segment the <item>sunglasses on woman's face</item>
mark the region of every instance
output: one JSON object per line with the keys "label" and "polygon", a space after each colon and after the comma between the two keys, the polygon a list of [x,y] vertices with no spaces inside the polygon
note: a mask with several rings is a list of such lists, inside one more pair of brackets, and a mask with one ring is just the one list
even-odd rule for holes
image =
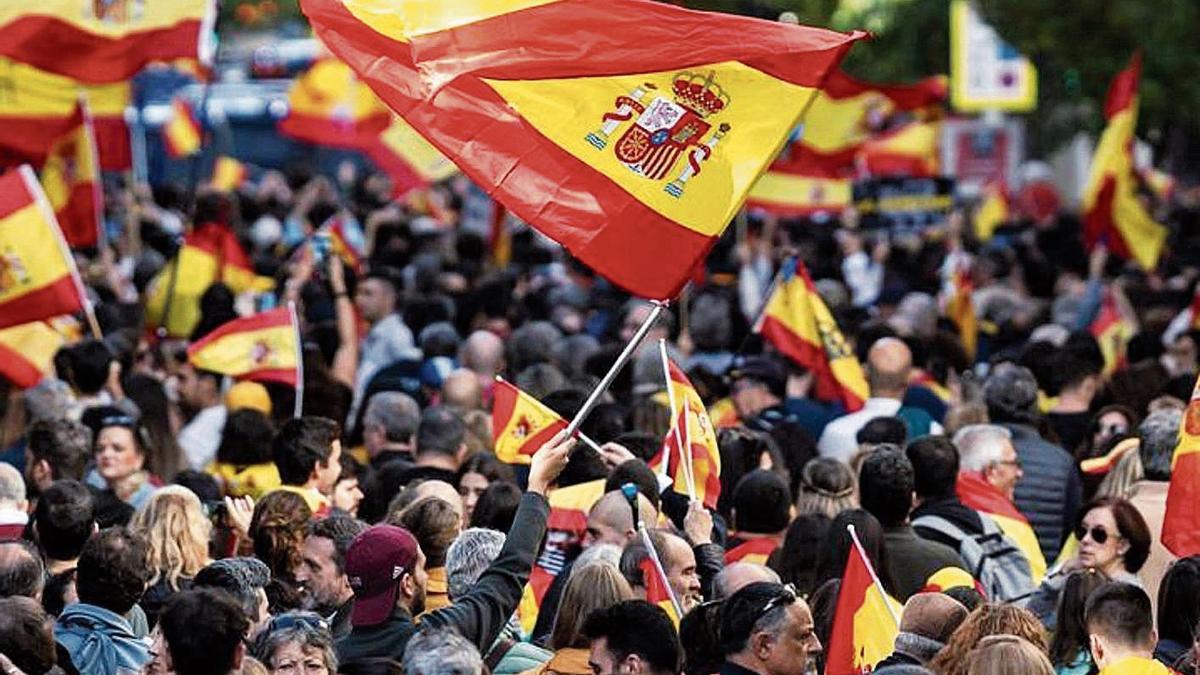
{"label": "sunglasses on woman's face", "polygon": [[[1110,535],[1105,529],[1099,526],[1095,526],[1089,529],[1083,526],[1080,526],[1075,529],[1074,533],[1078,541],[1082,542],[1089,533],[1094,543],[1101,545],[1105,544]],[[1111,535],[1118,538],[1120,535]]]}

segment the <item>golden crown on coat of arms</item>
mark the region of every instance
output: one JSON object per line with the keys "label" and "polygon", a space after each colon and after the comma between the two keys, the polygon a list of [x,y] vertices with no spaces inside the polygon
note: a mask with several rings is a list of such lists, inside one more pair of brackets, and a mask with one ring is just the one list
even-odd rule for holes
{"label": "golden crown on coat of arms", "polygon": [[714,73],[710,71],[707,75],[686,71],[681,71],[675,75],[672,87],[676,102],[704,117],[721,111],[729,105],[731,98],[720,85],[713,81]]}

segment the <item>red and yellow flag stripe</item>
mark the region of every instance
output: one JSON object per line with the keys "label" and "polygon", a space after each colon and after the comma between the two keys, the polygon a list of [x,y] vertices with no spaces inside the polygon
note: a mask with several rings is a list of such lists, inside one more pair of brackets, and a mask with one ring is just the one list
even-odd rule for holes
{"label": "red and yellow flag stripe", "polygon": [[194,57],[206,63],[211,56],[207,41],[215,19],[215,3],[211,0],[171,0],[167,2],[124,0],[112,0],[80,2],[73,0],[43,0],[36,2],[0,2],[0,55],[87,83],[110,83],[128,79],[150,61]]}
{"label": "red and yellow flag stripe", "polygon": [[427,187],[431,184],[456,175],[459,171],[458,167],[400,117],[393,114],[390,123],[375,141],[366,147],[366,153],[379,169],[387,174],[393,182],[393,196],[399,200],[414,190]]}
{"label": "red and yellow flag stripe", "polygon": [[560,416],[536,399],[505,380],[497,378],[493,393],[492,423],[494,452],[500,461],[513,464],[530,464],[536,451],[557,433],[566,428],[567,424]]}
{"label": "red and yellow flag stripe", "polygon": [[1172,469],[1161,535],[1162,544],[1175,555],[1180,558],[1200,554],[1200,379],[1198,381],[1185,412],[1172,462]]}
{"label": "red and yellow flag stripe", "polygon": [[[714,426],[700,396],[683,371],[668,358],[670,398],[677,407],[676,417],[666,435],[659,453],[650,462],[652,468],[662,471],[664,458],[667,463],[666,474],[673,478],[675,493],[690,495],[694,488],[695,498],[711,509],[715,509],[721,491],[720,476],[721,464]],[[685,459],[681,447],[688,447],[688,455]]]}
{"label": "red and yellow flag stripe", "polygon": [[168,154],[173,158],[177,158],[189,156],[199,151],[202,141],[202,131],[199,123],[190,104],[179,96],[172,100],[172,113],[171,118],[162,128],[163,140]]}
{"label": "red and yellow flag stripe", "polygon": [[995,231],[1011,217],[1011,210],[1006,186],[1003,180],[996,180],[988,183],[984,188],[984,197],[975,212],[973,221],[975,237],[982,242],[988,242],[994,235]]}
{"label": "red and yellow flag stripe", "polygon": [[245,165],[233,157],[223,155],[216,158],[210,184],[216,189],[223,191],[235,191],[247,178],[248,172]]}
{"label": "red and yellow flag stripe", "polygon": [[389,125],[391,117],[390,111],[368,86],[361,82],[348,65],[333,58],[325,57],[318,60],[294,82],[288,96],[289,113],[279,124],[280,132],[297,139],[320,145],[357,149],[370,146]]}
{"label": "red and yellow flag stripe", "polygon": [[963,504],[970,508],[990,516],[1000,528],[1021,550],[1029,561],[1034,584],[1039,584],[1047,571],[1047,564],[1034,531],[1025,516],[1018,510],[1014,504],[978,474],[965,472],[959,474],[955,490]]}
{"label": "red and yellow flag stripe", "polygon": [[1168,234],[1167,228],[1155,221],[1138,200],[1135,193],[1137,179],[1134,172],[1132,149],[1135,137],[1138,101],[1138,85],[1141,69],[1141,54],[1136,53],[1127,68],[1119,73],[1111,84],[1105,104],[1105,113],[1108,123],[1096,147],[1082,203],[1084,215],[1084,236],[1089,245],[1104,244],[1117,255],[1133,260],[1145,269],[1152,270],[1156,267]]}
{"label": "red and yellow flag stripe", "polygon": [[726,565],[738,562],[742,562],[765,565],[770,555],[781,543],[777,537],[758,537],[749,539],[726,552],[724,558]]}
{"label": "red and yellow flag stripe", "polygon": [[[554,239],[615,283],[645,297],[672,298],[739,208],[751,185],[782,145],[812,95],[861,33],[847,34],[688,10],[646,0],[474,0],[441,7],[429,2],[365,0],[304,0],[301,4],[320,38],[420,133],[516,215]],[[705,35],[703,40],[683,39],[688,35]]]}
{"label": "red and yellow flag stripe", "polygon": [[69,316],[47,321],[38,321],[0,329],[0,375],[20,389],[33,387],[46,377],[54,374],[53,359],[59,349],[79,339],[78,323]]}
{"label": "red and yellow flag stripe", "polygon": [[779,351],[800,365],[812,371],[815,377],[815,395],[822,400],[841,401],[849,411],[859,410],[869,396],[869,389],[862,367],[817,291],[803,264],[794,257],[786,260],[756,330]]}
{"label": "red and yellow flag stripe", "polygon": [[826,654],[825,675],[858,675],[872,670],[874,666],[892,653],[895,639],[899,632],[898,618],[902,607],[875,583],[871,565],[858,546],[851,547],[843,575]]}
{"label": "red and yellow flag stripe", "polygon": [[223,325],[190,346],[187,351],[189,362],[197,368],[246,380],[279,382],[293,386],[299,381],[300,356],[302,352],[299,329],[289,308],[280,307],[275,309],[231,321]]}
{"label": "red and yellow flag stripe", "polygon": [[86,297],[71,254],[56,221],[54,214],[32,170],[27,165],[0,175],[0,329],[76,312],[83,309]]}
{"label": "red and yellow flag stripe", "polygon": [[69,121],[66,131],[54,141],[41,172],[41,181],[48,200],[54,211],[67,243],[74,248],[95,247],[101,239],[103,204],[101,171],[91,117],[85,102],[81,100]]}

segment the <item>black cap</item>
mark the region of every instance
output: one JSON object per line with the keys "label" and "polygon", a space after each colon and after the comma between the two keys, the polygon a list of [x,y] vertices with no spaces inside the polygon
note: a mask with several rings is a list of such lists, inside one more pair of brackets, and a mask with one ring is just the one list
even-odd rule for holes
{"label": "black cap", "polygon": [[786,371],[782,364],[775,359],[767,356],[736,357],[729,374],[730,383],[743,379],[751,379],[765,384],[775,396],[783,397],[786,390]]}

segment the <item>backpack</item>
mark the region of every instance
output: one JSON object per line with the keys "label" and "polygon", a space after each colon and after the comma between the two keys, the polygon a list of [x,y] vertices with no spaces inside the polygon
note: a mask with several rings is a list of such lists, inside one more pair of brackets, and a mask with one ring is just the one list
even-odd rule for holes
{"label": "backpack", "polygon": [[1030,564],[1024,553],[1009,539],[992,519],[983,514],[979,514],[984,529],[981,534],[968,533],[952,522],[942,517],[934,515],[921,516],[912,522],[912,526],[930,529],[958,542],[958,552],[973,577],[978,581],[989,600],[1002,602],[1016,600],[1030,595],[1034,589]]}

